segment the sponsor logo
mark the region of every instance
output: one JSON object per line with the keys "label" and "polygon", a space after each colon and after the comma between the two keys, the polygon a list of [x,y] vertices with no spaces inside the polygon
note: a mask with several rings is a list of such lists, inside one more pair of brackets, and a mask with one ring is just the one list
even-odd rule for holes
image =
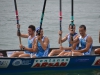
{"label": "sponsor logo", "polygon": [[92,65],[93,66],[100,66],[100,57],[96,57]]}
{"label": "sponsor logo", "polygon": [[88,62],[89,60],[90,59],[86,59],[82,58],[84,59],[76,59],[76,62]]}
{"label": "sponsor logo", "polygon": [[0,59],[0,68],[7,68],[10,63],[10,59]]}
{"label": "sponsor logo", "polygon": [[12,65],[15,66],[26,65],[30,65],[31,64],[31,60],[25,60],[17,59],[13,61]]}
{"label": "sponsor logo", "polygon": [[51,58],[47,59],[35,59],[33,65],[31,66],[35,68],[40,67],[66,67],[68,64],[70,60],[70,58]]}
{"label": "sponsor logo", "polygon": [[22,64],[22,60],[21,59],[17,59],[11,64],[14,66],[18,66]]}

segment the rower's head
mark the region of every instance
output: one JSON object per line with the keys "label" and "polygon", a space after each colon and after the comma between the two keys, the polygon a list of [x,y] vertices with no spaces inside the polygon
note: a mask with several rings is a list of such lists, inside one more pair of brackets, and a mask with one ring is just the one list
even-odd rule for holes
{"label": "rower's head", "polygon": [[86,26],[84,25],[80,25],[79,28],[79,32],[81,36],[84,36],[86,33]]}
{"label": "rower's head", "polygon": [[72,28],[72,25],[70,23],[69,28],[69,30],[71,34],[74,34],[75,32],[75,28],[76,28],[74,24]]}
{"label": "rower's head", "polygon": [[35,26],[33,25],[29,25],[28,29],[28,33],[29,35],[33,35],[35,32]]}
{"label": "rower's head", "polygon": [[[40,32],[40,27],[37,27],[36,30],[36,35],[38,35],[39,30]],[[43,28],[41,28],[41,30],[40,35],[43,36]]]}

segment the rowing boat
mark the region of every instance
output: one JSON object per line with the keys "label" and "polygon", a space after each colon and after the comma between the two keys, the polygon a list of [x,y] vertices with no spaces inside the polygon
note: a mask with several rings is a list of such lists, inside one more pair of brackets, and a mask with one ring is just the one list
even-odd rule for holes
{"label": "rowing boat", "polygon": [[[50,73],[55,73],[54,75],[61,75],[64,73],[68,72],[66,73],[68,74],[69,72],[70,74],[72,70],[74,73],[78,72],[82,70],[84,72],[89,71],[87,72],[91,71],[91,72],[95,70],[100,72],[100,55],[95,55],[94,53],[94,49],[100,47],[100,46],[93,46],[93,51],[92,49],[91,55],[83,56],[73,56],[59,57],[53,56],[55,57],[49,57],[33,58],[26,58],[28,57],[22,58],[10,58],[6,56],[9,51],[12,52],[10,51],[15,51],[18,49],[12,50],[1,50],[0,53],[3,53],[4,55],[4,57],[0,57],[0,75],[3,75],[1,74],[6,75],[6,74],[9,75],[18,74],[16,75],[21,74],[25,74],[23,75],[30,73],[33,75],[35,74],[36,75],[46,75],[44,74],[49,75],[53,75],[53,74]],[[49,49],[52,50],[52,49],[53,48]],[[63,73],[62,74],[61,74],[59,73]],[[65,74],[64,74],[65,75],[67,74]]]}
{"label": "rowing boat", "polygon": [[[26,57],[22,58],[11,58],[9,57],[13,51],[19,51],[19,49],[7,50],[0,50],[0,56],[1,54],[0,61],[0,75],[28,75],[26,74],[33,75],[81,75],[79,74],[84,75],[100,75],[100,55],[95,55],[94,53],[94,49],[96,48],[100,48],[100,46],[93,46],[93,51],[92,49],[91,55],[81,56],[73,56],[59,57],[53,56],[55,57],[48,57],[34,58],[30,58]],[[17,7],[16,0],[14,0],[15,7],[16,17],[17,24],[19,24],[19,19]],[[46,0],[44,2],[44,4],[42,14],[40,22],[40,28],[41,30],[43,18],[45,9],[46,1]],[[74,25],[74,21],[73,6],[73,0],[72,1],[71,23],[72,27]],[[62,32],[61,24],[62,20],[62,16],[61,1],[60,2],[60,29]],[[21,38],[19,35],[19,39],[21,45]],[[56,48],[51,48],[50,51],[53,49],[58,49]],[[20,30],[18,27],[18,31],[20,34]],[[62,45],[61,42],[60,45]],[[60,37],[62,37],[61,35]]]}

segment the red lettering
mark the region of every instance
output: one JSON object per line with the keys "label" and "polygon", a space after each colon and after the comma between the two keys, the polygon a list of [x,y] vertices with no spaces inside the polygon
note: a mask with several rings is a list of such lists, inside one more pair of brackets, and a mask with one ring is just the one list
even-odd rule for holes
{"label": "red lettering", "polygon": [[100,63],[100,59],[98,59],[94,65],[98,65],[99,67]]}
{"label": "red lettering", "polygon": [[58,62],[53,65],[55,66],[59,66],[59,62]]}
{"label": "red lettering", "polygon": [[40,63],[36,63],[33,67],[40,67]]}
{"label": "red lettering", "polygon": [[41,67],[45,67],[49,64],[46,62],[44,63],[42,63]]}
{"label": "red lettering", "polygon": [[[66,62],[63,62],[61,64],[59,62],[56,62],[56,63],[48,63],[48,62],[45,62],[41,64],[40,63],[37,63],[33,67],[59,67],[60,66],[60,67],[63,67],[66,66],[67,64]],[[99,64],[100,65],[100,60],[98,62],[97,61],[95,65],[98,65]],[[99,63],[98,63],[99,62]]]}
{"label": "red lettering", "polygon": [[48,66],[48,67],[52,67],[53,65],[53,63],[49,63]]}
{"label": "red lettering", "polygon": [[67,63],[65,62],[63,62],[59,65],[62,66],[66,66]]}

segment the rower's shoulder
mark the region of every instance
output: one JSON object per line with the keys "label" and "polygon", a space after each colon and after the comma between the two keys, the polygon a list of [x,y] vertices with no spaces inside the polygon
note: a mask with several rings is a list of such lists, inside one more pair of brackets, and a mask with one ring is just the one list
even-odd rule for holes
{"label": "rower's shoulder", "polygon": [[68,33],[64,36],[67,37],[71,34],[69,33]]}
{"label": "rower's shoulder", "polygon": [[89,35],[88,34],[86,41],[91,42],[92,44],[93,40],[92,37]]}
{"label": "rower's shoulder", "polygon": [[50,39],[46,36],[44,36],[44,39],[48,40]]}
{"label": "rower's shoulder", "polygon": [[87,35],[87,38],[91,38],[91,39],[93,38],[89,35]]}
{"label": "rower's shoulder", "polygon": [[48,37],[46,36],[44,36],[44,41],[49,43],[50,41]]}
{"label": "rower's shoulder", "polygon": [[48,39],[50,39],[46,36],[43,37]]}
{"label": "rower's shoulder", "polygon": [[92,40],[92,38],[89,34],[87,38]]}
{"label": "rower's shoulder", "polygon": [[87,36],[93,38],[89,35],[87,35]]}

